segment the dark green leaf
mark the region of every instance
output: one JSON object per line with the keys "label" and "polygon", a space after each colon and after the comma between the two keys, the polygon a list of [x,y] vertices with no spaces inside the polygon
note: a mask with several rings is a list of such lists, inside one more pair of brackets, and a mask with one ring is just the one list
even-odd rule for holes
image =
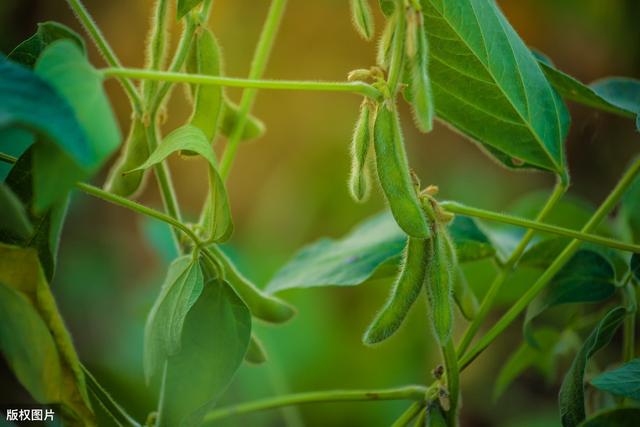
{"label": "dark green leaf", "polygon": [[585,419],[584,394],[584,373],[588,360],[598,351],[610,342],[614,334],[626,316],[626,309],[621,307],[616,307],[607,313],[588,337],[579,352],[577,353],[569,370],[566,374],[559,392],[559,402],[561,419],[563,427],[575,427]]}
{"label": "dark green leaf", "polygon": [[458,0],[453,8],[443,0],[421,0],[430,47],[430,71],[437,115],[472,139],[481,143],[491,154],[508,167],[532,167],[550,171],[563,176],[567,175],[564,152],[564,142],[568,129],[569,115],[561,99],[548,82],[534,57],[493,1],[475,0]]}
{"label": "dark green leaf", "polygon": [[180,19],[183,17],[199,4],[202,3],[202,0],[178,0],[177,3],[177,18]]}
{"label": "dark green leaf", "polygon": [[18,239],[27,239],[33,232],[33,227],[29,219],[22,203],[7,184],[0,182],[0,205],[2,208],[0,211],[0,235],[5,233],[14,236]]}
{"label": "dark green leaf", "polygon": [[[638,109],[629,109],[627,105],[623,102],[618,101],[610,92],[610,88],[606,86],[600,87],[598,82],[594,85],[588,86],[569,75],[559,70],[552,65],[541,60],[540,64],[546,76],[557,91],[565,98],[578,103],[604,111],[610,112],[622,115],[626,117],[634,117]],[[639,84],[639,82],[634,83]]]}
{"label": "dark green leaf", "polygon": [[0,283],[0,349],[10,367],[20,382],[29,392],[37,402],[44,403],[59,402],[61,397],[62,377],[61,363],[56,346],[46,325],[39,314],[26,297],[16,290]]}
{"label": "dark green leaf", "polygon": [[607,409],[596,414],[578,425],[581,427],[637,427],[640,416],[640,409],[632,407],[625,408]]}
{"label": "dark green leaf", "polygon": [[167,358],[179,352],[181,347],[181,337],[186,317],[201,294],[204,284],[203,274],[199,262],[190,255],[186,255],[175,260],[170,266],[165,281],[157,298],[149,314],[145,328],[144,349],[144,360],[145,376],[148,382],[157,372],[161,371]]}
{"label": "dark green leaf", "polygon": [[607,391],[615,395],[629,398],[640,401],[640,359],[638,358],[628,362],[619,368],[602,373],[591,381],[592,385],[601,390]]}
{"label": "dark green leaf", "polygon": [[619,108],[636,114],[640,114],[640,80],[618,77],[613,77],[602,79],[595,82],[591,83],[590,87],[600,96],[611,104]]}
{"label": "dark green leaf", "polygon": [[67,197],[55,203],[45,211],[40,213],[35,211],[34,207],[33,184],[33,153],[35,145],[24,153],[13,167],[6,179],[5,183],[21,201],[25,208],[33,227],[33,232],[24,238],[18,238],[10,232],[0,229],[0,241],[18,245],[36,248],[43,268],[49,281],[53,278],[56,264],[60,235],[66,214],[68,203]]}
{"label": "dark green leaf", "polygon": [[[273,293],[287,289],[329,286],[353,286],[361,284],[374,276],[388,277],[397,273],[396,266],[406,242],[406,235],[396,224],[389,212],[384,212],[373,217],[354,228],[348,235],[339,240],[323,239],[304,248],[293,257],[272,279],[266,287],[268,292]],[[474,220],[464,216],[457,216],[449,228],[460,263],[491,257],[495,252],[486,236],[478,227]]]}
{"label": "dark green leaf", "polygon": [[[34,135],[30,132],[24,129],[18,128],[5,128],[0,130],[0,152],[16,158],[20,157],[33,143],[35,139]],[[0,182],[5,180],[12,166],[12,164],[0,161]]]}
{"label": "dark green leaf", "polygon": [[80,48],[83,53],[86,53],[84,41],[78,34],[63,24],[51,21],[37,23],[37,30],[35,34],[18,45],[8,56],[11,60],[22,64],[30,68],[33,68],[42,51],[50,44],[59,39],[68,39],[75,43]]}
{"label": "dark green leaf", "polygon": [[531,302],[527,309],[523,328],[526,338],[533,346],[537,347],[532,328],[532,321],[543,312],[552,307],[563,304],[574,303],[597,302],[602,301],[612,296],[615,292],[615,273],[613,267],[608,260],[598,253],[588,250],[580,250],[571,259],[554,277],[542,293]]}
{"label": "dark green leaf", "polygon": [[163,414],[163,425],[188,427],[200,425],[203,416],[214,404],[227,387],[244,358],[249,343],[251,330],[251,317],[249,311],[242,301],[225,282],[210,280],[205,283],[202,294],[187,316],[183,329],[181,349],[179,353],[169,358],[167,366]]}

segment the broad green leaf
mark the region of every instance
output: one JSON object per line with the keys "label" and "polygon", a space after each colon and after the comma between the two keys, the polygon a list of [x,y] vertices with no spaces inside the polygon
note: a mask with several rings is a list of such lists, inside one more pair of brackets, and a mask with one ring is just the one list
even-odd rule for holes
{"label": "broad green leaf", "polygon": [[620,77],[612,77],[593,82],[590,86],[595,92],[610,103],[621,109],[634,113],[636,116],[640,115],[640,80]]}
{"label": "broad green leaf", "polygon": [[525,336],[532,346],[537,346],[533,332],[532,321],[547,309],[561,304],[598,302],[608,299],[615,293],[615,272],[610,262],[600,254],[589,250],[579,250],[570,260],[553,278],[544,291],[528,305],[523,328]]}
{"label": "broad green leaf", "polygon": [[513,381],[527,369],[534,368],[546,377],[548,383],[552,380],[556,370],[557,359],[572,350],[579,348],[579,342],[577,337],[573,331],[569,330],[562,333],[551,329],[541,329],[535,332],[535,339],[540,344],[538,348],[532,347],[525,340],[510,357],[500,370],[493,391],[493,399],[496,400],[500,397]]}
{"label": "broad green leaf", "polygon": [[202,0],[177,0],[177,8],[176,12],[177,14],[177,18],[180,19],[183,17],[199,4],[202,3]]}
{"label": "broad green leaf", "polygon": [[37,23],[37,30],[35,34],[18,45],[8,56],[11,60],[22,64],[32,69],[40,55],[47,46],[57,40],[64,39],[68,39],[75,43],[84,54],[86,50],[84,40],[74,31],[62,24],[52,21]]}
{"label": "broad green leaf", "polygon": [[35,147],[30,147],[18,160],[7,177],[5,183],[19,199],[25,208],[30,222],[33,226],[33,232],[27,236],[19,238],[9,231],[0,228],[0,241],[27,247],[34,247],[38,252],[41,264],[49,281],[53,278],[54,274],[61,231],[68,207],[68,196],[56,202],[49,208],[43,212],[38,212],[34,209],[33,160],[33,152]]}
{"label": "broad green leaf", "polygon": [[619,368],[602,373],[592,380],[591,384],[600,390],[607,391],[615,395],[629,398],[640,401],[640,357],[630,361]]}
{"label": "broad green leaf", "polygon": [[2,206],[2,210],[0,210],[0,236],[5,233],[14,236],[18,239],[24,239],[29,237],[33,232],[33,227],[30,221],[23,205],[20,200],[7,184],[0,182],[0,206]]}
{"label": "broad green leaf", "polygon": [[584,84],[573,77],[559,70],[549,63],[544,61],[539,62],[545,74],[555,89],[566,99],[594,108],[628,117],[634,117],[636,113],[637,109],[631,109],[617,101],[609,92],[606,86],[598,88],[599,83],[589,86]]}
{"label": "broad green leaf", "polygon": [[203,274],[198,261],[188,254],[175,260],[170,266],[165,281],[157,298],[149,314],[145,328],[144,341],[144,365],[147,382],[157,373],[162,370],[165,362],[169,357],[179,352],[181,347],[181,338],[185,320],[189,312],[201,294],[204,284]]}
{"label": "broad green leaf", "polygon": [[0,349],[10,367],[20,382],[29,392],[38,403],[46,403],[59,402],[61,397],[62,381],[62,370],[60,360],[56,346],[46,325],[35,308],[24,295],[12,288],[0,283]]}
{"label": "broad green leaf", "polygon": [[86,388],[84,376],[70,336],[65,327],[39,261],[37,252],[33,249],[0,244],[0,283],[24,296],[39,314],[50,334],[55,344],[61,361],[62,381],[63,385],[60,390],[60,403],[70,410],[64,412],[77,423],[71,425],[94,425],[92,412]]}
{"label": "broad green leaf", "polygon": [[199,426],[203,416],[215,403],[227,387],[241,363],[248,348],[251,331],[251,315],[244,303],[226,283],[216,280],[208,280],[200,297],[188,314],[184,324],[181,348],[180,352],[169,358],[167,365],[165,392],[163,402],[161,426],[180,426],[184,427]]}
{"label": "broad green leaf", "polygon": [[559,401],[561,420],[563,427],[574,427],[579,425],[585,418],[584,395],[584,372],[589,359],[598,351],[610,342],[614,334],[623,321],[627,313],[625,308],[621,307],[616,307],[608,312],[588,337],[580,350],[576,355],[569,370],[566,374],[561,386],[559,394]]}
{"label": "broad green leaf", "polygon": [[640,254],[636,253],[632,255],[630,262],[630,270],[634,276],[636,280],[640,282]]}
{"label": "broad green leaf", "polygon": [[596,414],[579,424],[579,427],[637,427],[640,416],[640,408],[632,407],[625,407],[623,408],[607,409]]}
{"label": "broad green leaf", "polygon": [[502,14],[495,2],[483,0],[457,0],[453,2],[438,0],[421,0],[430,48],[430,71],[437,115],[467,136],[483,145],[486,150],[506,166],[514,168],[529,167],[550,171],[566,178],[567,173],[564,151],[564,143],[570,119],[566,108],[558,94],[551,87],[533,55]]}
{"label": "broad green leaf", "polygon": [[[275,293],[286,289],[331,286],[353,286],[361,284],[379,273],[384,277],[391,276],[397,273],[396,266],[406,242],[406,235],[397,225],[388,211],[373,217],[356,227],[344,238],[336,240],[324,238],[302,249],[273,277],[266,288],[269,293]],[[486,236],[478,227],[474,220],[463,216],[456,216],[449,229],[461,263],[494,256],[495,251]]]}

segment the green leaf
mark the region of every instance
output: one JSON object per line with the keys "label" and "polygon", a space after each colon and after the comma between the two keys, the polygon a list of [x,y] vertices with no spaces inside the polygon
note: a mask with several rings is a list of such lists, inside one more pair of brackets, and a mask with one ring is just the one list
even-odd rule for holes
{"label": "green leaf", "polygon": [[[397,273],[396,267],[406,243],[406,235],[397,225],[389,212],[383,212],[367,220],[353,229],[347,236],[337,240],[325,238],[307,246],[297,253],[271,280],[266,288],[269,293],[273,293],[288,289],[330,286],[355,286],[361,284],[375,276],[390,277]],[[457,215],[449,228],[449,233],[453,239],[460,263],[492,257],[495,252],[486,236],[479,228],[473,219]]]}
{"label": "green leaf", "polygon": [[611,104],[619,108],[636,114],[640,114],[640,80],[620,77],[613,77],[602,79],[595,82],[591,83],[590,87],[600,96]]}
{"label": "green leaf", "polygon": [[629,398],[640,401],[640,357],[630,361],[619,368],[602,373],[591,381],[592,385],[600,390],[607,391],[615,395]]}
{"label": "green leaf", "polygon": [[227,387],[241,363],[248,348],[251,331],[251,315],[244,303],[226,283],[218,280],[208,280],[200,297],[188,314],[184,324],[181,351],[168,359],[162,412],[161,426],[199,426],[204,415],[215,403]]}
{"label": "green leaf", "polygon": [[625,408],[607,409],[596,414],[578,425],[581,427],[636,427],[640,418],[640,408],[627,407]]}
{"label": "green leaf", "polygon": [[631,258],[630,263],[630,270],[632,274],[633,274],[636,280],[636,281],[640,281],[640,254],[636,253],[634,253]]}
{"label": "green leaf", "polygon": [[170,265],[166,278],[159,295],[150,311],[145,328],[144,347],[144,366],[147,383],[157,372],[161,371],[167,358],[179,352],[181,347],[181,338],[185,320],[188,313],[196,302],[202,292],[204,284],[204,277],[198,261],[188,254],[177,259]]}
{"label": "green leaf", "polygon": [[0,204],[3,208],[0,212],[0,235],[5,233],[16,236],[19,239],[24,239],[29,237],[33,232],[33,227],[29,219],[22,203],[8,185],[4,183],[0,183]]}
{"label": "green leaf", "polygon": [[38,212],[34,209],[33,158],[35,146],[31,146],[18,160],[7,177],[5,183],[18,198],[25,208],[29,220],[33,226],[32,232],[28,236],[18,237],[11,232],[0,228],[0,241],[27,247],[33,247],[37,250],[40,261],[48,280],[52,280],[55,270],[60,236],[69,203],[68,196],[56,202],[49,208],[43,212]]}
{"label": "green leaf", "polygon": [[77,45],[84,54],[86,54],[86,49],[84,41],[76,32],[64,25],[53,21],[48,21],[37,24],[37,30],[35,34],[18,45],[8,56],[11,60],[22,64],[29,68],[33,68],[37,60],[46,47],[57,40],[64,39],[68,39]]}
{"label": "green leaf", "polygon": [[607,259],[598,253],[588,250],[579,250],[570,260],[553,278],[544,291],[529,304],[527,310],[523,327],[525,336],[532,346],[538,347],[533,334],[532,324],[533,320],[546,310],[557,305],[573,303],[599,302],[610,298],[615,292],[615,272],[613,267]]}
{"label": "green leaf", "polygon": [[[18,158],[34,143],[35,139],[34,135],[30,132],[24,129],[18,128],[5,128],[0,130],[0,152]],[[0,181],[4,181],[6,178],[13,165],[9,163],[0,161]]]}
{"label": "green leaf", "polygon": [[430,71],[437,115],[467,136],[483,145],[486,150],[506,166],[514,168],[529,167],[550,171],[565,177],[567,173],[564,151],[564,143],[570,119],[566,108],[558,94],[551,87],[533,55],[511,26],[493,1],[479,0],[458,0],[453,3],[441,0],[421,0],[430,48]]}
{"label": "green leaf", "polygon": [[559,396],[559,402],[561,419],[563,427],[572,427],[576,426],[585,419],[584,394],[584,374],[587,362],[594,354],[610,342],[614,334],[626,316],[626,309],[622,307],[616,307],[608,312],[588,337],[580,350],[576,355],[569,370],[566,374],[560,389]]}
{"label": "green leaf", "polygon": [[9,366],[20,382],[29,392],[37,402],[44,403],[59,402],[61,397],[62,381],[62,372],[61,363],[56,346],[46,325],[35,308],[24,295],[12,288],[0,283],[0,348]]}
{"label": "green leaf", "polygon": [[38,259],[38,255],[34,249],[17,247],[10,245],[0,244],[0,283],[25,297],[42,319],[58,351],[62,376],[62,382],[59,392],[59,401],[69,410],[64,412],[71,421],[69,425],[94,425],[93,416],[83,373],[71,339],[64,325]]}
{"label": "green leaf", "polygon": [[538,348],[533,347],[526,341],[522,342],[518,348],[510,357],[500,370],[493,391],[493,399],[496,400],[504,393],[511,383],[525,371],[530,368],[534,368],[546,377],[548,381],[552,380],[556,370],[557,359],[571,350],[579,348],[579,342],[577,337],[573,331],[569,330],[562,333],[551,329],[540,329],[535,332],[535,339],[539,344]]}
{"label": "green leaf", "polygon": [[181,19],[183,17],[204,0],[177,0],[177,19]]}

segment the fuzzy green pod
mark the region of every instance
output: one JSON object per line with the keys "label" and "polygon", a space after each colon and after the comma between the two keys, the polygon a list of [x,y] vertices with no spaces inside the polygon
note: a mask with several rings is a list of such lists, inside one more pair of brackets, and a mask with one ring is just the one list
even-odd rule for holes
{"label": "fuzzy green pod", "polygon": [[[223,114],[220,126],[220,133],[226,137],[230,137],[235,128],[239,118],[239,107],[225,97],[224,102]],[[263,122],[255,116],[248,114],[245,123],[241,139],[243,141],[251,140],[259,138],[265,134],[265,126]]]}
{"label": "fuzzy green pod", "polygon": [[[192,88],[194,95],[194,103],[193,112],[188,123],[201,129],[212,143],[215,138],[223,115],[223,87],[216,85],[202,85]],[[187,71],[189,72],[212,76],[220,76],[222,72],[222,62],[220,49],[217,40],[211,31],[206,28],[200,28],[197,33],[188,55],[187,64]]]}
{"label": "fuzzy green pod", "polygon": [[131,173],[125,173],[136,168],[145,162],[149,156],[149,147],[147,142],[146,129],[142,120],[135,116],[131,122],[129,132],[123,150],[118,159],[111,169],[104,187],[106,191],[110,192],[123,197],[133,197],[139,193],[144,187],[145,176],[147,175],[146,171],[138,171]]}
{"label": "fuzzy green pod", "polygon": [[475,294],[469,285],[460,267],[456,266],[453,289],[453,297],[462,315],[468,320],[473,320],[476,316],[479,310],[479,303]]}
{"label": "fuzzy green pod", "polygon": [[389,297],[383,308],[369,326],[363,338],[363,342],[370,345],[378,343],[388,338],[396,332],[406,317],[409,310],[417,298],[423,286],[427,269],[427,263],[430,257],[429,251],[430,245],[426,239],[409,238],[407,244],[404,255],[404,260],[400,272]]}
{"label": "fuzzy green pod", "polygon": [[226,279],[232,287],[249,308],[253,316],[266,322],[273,323],[284,323],[293,317],[296,313],[296,309],[280,299],[264,293],[240,273],[224,253],[217,246],[213,245],[208,248],[221,263],[225,271]]}
{"label": "fuzzy green pod", "polygon": [[357,31],[363,39],[369,41],[373,37],[374,31],[374,20],[368,0],[350,0],[350,6],[351,14],[353,23]]}
{"label": "fuzzy green pod", "polygon": [[452,292],[454,275],[457,263],[454,249],[447,231],[443,225],[436,223],[431,241],[432,255],[426,276],[425,285],[430,311],[430,318],[434,333],[441,346],[445,345],[451,337],[453,326],[453,301]]}
{"label": "fuzzy green pod", "polygon": [[395,106],[386,102],[378,106],[374,129],[374,144],[376,159],[376,166],[380,183],[393,215],[400,228],[411,237],[426,238],[430,235],[429,227],[411,179],[398,116]]}
{"label": "fuzzy green pod", "polygon": [[365,99],[361,105],[359,116],[355,126],[352,138],[351,155],[352,162],[351,173],[349,181],[349,189],[352,196],[355,201],[360,202],[364,201],[368,196],[370,189],[370,180],[368,164],[369,153],[373,140],[372,121],[375,117],[375,111],[370,101]]}
{"label": "fuzzy green pod", "polygon": [[247,351],[244,358],[245,361],[251,364],[258,365],[263,363],[267,361],[267,356],[266,351],[262,343],[256,335],[252,333]]}
{"label": "fuzzy green pod", "polygon": [[415,42],[414,55],[408,55],[407,67],[409,68],[409,88],[413,117],[417,128],[421,131],[426,133],[431,131],[433,127],[434,114],[434,106],[430,79],[429,74],[429,51],[428,42],[424,28],[424,23],[422,14],[416,11],[410,12],[412,18],[410,22],[416,22],[407,28],[413,33],[410,38]]}
{"label": "fuzzy green pod", "polygon": [[397,19],[394,13],[388,20],[380,38],[377,46],[376,61],[377,65],[383,68],[383,69],[387,69],[390,59],[394,35],[397,25]]}

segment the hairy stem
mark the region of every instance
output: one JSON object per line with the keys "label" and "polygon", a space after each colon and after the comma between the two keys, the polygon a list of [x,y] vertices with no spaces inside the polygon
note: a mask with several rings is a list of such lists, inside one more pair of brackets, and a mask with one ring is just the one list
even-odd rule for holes
{"label": "hairy stem", "polygon": [[[500,319],[459,361],[460,369],[464,369],[498,337],[519,315],[529,304],[547,285],[559,270],[567,263],[580,247],[581,240],[573,239],[535,283],[518,300]],[[640,158],[631,165],[610,194],[582,229],[582,233],[589,233],[595,229],[617,204],[640,171]]]}
{"label": "hairy stem", "polygon": [[453,339],[450,339],[441,349],[445,368],[447,389],[449,396],[450,407],[447,413],[448,423],[449,427],[456,427],[458,424],[457,418],[458,414],[458,404],[460,392],[459,383],[459,369],[455,349],[453,343]]}
{"label": "hairy stem", "polygon": [[[260,79],[264,72],[279,27],[286,7],[286,0],[272,0],[265,22],[256,47],[250,68],[248,77],[252,80]],[[238,148],[248,115],[255,101],[257,94],[256,88],[245,88],[240,101],[237,121],[229,139],[226,147],[221,159],[220,168],[220,173],[223,180],[227,179],[229,173]]]}
{"label": "hairy stem", "polygon": [[440,203],[444,209],[450,212],[516,226],[538,231],[545,232],[582,241],[589,242],[629,252],[640,253],[640,245],[636,245],[592,234],[591,233],[595,227],[584,228],[579,231],[572,230],[540,222],[536,220],[529,220],[495,212],[467,206],[453,201],[445,201]]}
{"label": "hairy stem", "polygon": [[312,392],[295,394],[274,397],[217,409],[209,413],[204,420],[208,423],[226,417],[287,406],[303,404],[326,402],[359,401],[392,400],[414,400],[422,402],[425,398],[426,388],[422,386],[414,385],[399,388],[366,390],[336,390]]}
{"label": "hairy stem", "polygon": [[[79,20],[87,32],[110,67],[117,68],[122,68],[121,64],[105,37],[80,0],[67,0],[68,4]],[[131,103],[134,112],[141,113],[142,109],[142,101],[140,96],[132,82],[125,77],[119,77],[118,80],[125,91]]]}
{"label": "hairy stem", "polygon": [[[521,257],[534,234],[533,230],[529,229],[520,241],[518,245],[504,265],[502,265],[492,284],[484,297],[477,314],[465,332],[458,346],[457,351],[458,357],[462,356],[477,333],[492,308],[499,293],[508,276],[511,272]],[[557,183],[552,193],[544,206],[537,216],[536,221],[542,221],[549,213],[560,199],[567,189],[561,183]]]}

